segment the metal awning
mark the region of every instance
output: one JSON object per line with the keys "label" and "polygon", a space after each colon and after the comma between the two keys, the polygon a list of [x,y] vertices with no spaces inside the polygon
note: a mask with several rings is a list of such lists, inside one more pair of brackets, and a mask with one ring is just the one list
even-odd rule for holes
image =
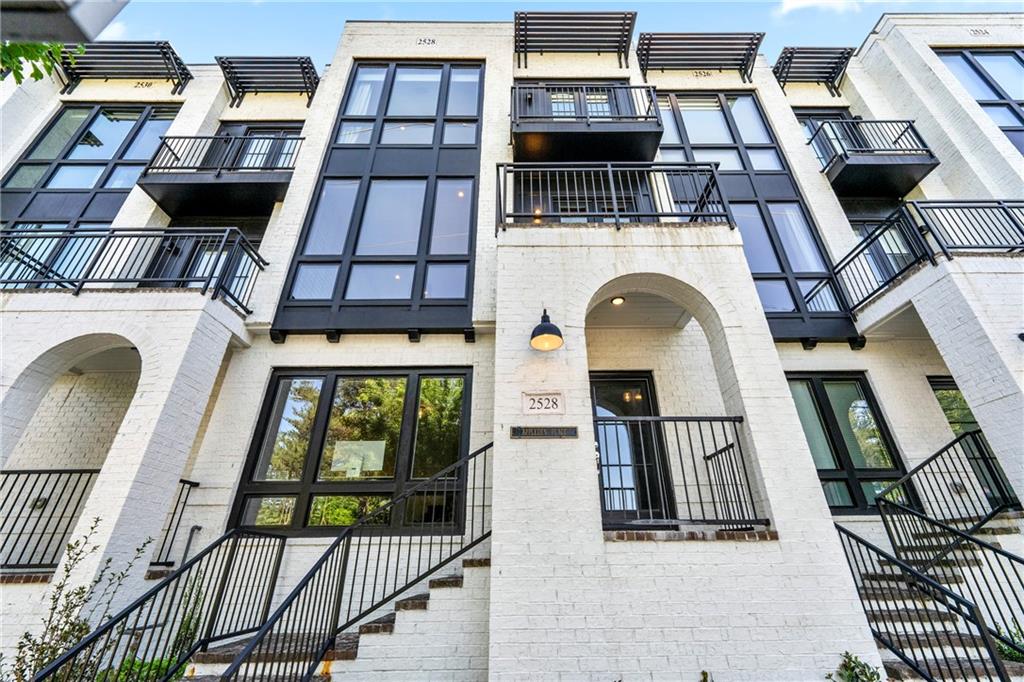
{"label": "metal awning", "polygon": [[310,104],[320,80],[310,57],[215,57],[223,72],[231,95],[230,107],[239,106],[247,93],[275,92],[282,93],[303,93],[307,95],[307,108]]}
{"label": "metal awning", "polygon": [[185,64],[168,42],[162,41],[149,42],[112,41],[86,43],[82,54],[77,54],[77,46],[67,45],[62,53],[61,66],[66,82],[61,94],[70,93],[83,79],[90,78],[106,79],[165,80],[172,82],[172,94],[180,94],[193,76]]}
{"label": "metal awning", "polygon": [[637,44],[637,55],[640,67],[645,79],[649,70],[677,70],[686,69],[737,70],[745,82],[750,80],[755,59],[765,33],[641,33]]}
{"label": "metal awning", "polygon": [[612,53],[617,55],[620,67],[628,65],[628,55],[636,18],[636,12],[516,12],[514,23],[514,41],[517,66],[527,67],[528,53]]}
{"label": "metal awning", "polygon": [[800,82],[816,83],[825,85],[833,96],[839,95],[839,83],[854,52],[853,48],[784,47],[773,68],[773,73],[784,90],[787,83]]}

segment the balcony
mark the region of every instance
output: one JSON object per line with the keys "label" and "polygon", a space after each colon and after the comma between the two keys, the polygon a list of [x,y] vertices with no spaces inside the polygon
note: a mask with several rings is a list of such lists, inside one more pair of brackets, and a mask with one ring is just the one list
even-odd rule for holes
{"label": "balcony", "polygon": [[853,311],[857,311],[906,276],[920,263],[928,262],[935,266],[937,254],[952,259],[956,253],[997,252],[1018,253],[1024,251],[1024,201],[947,202],[919,201],[907,203],[871,231],[860,244],[835,265],[835,274]]}
{"label": "balcony", "polygon": [[504,230],[510,225],[569,224],[613,224],[617,229],[629,223],[654,223],[678,225],[701,223],[731,223],[731,216],[720,188],[714,163],[574,163],[570,164],[514,163],[498,165],[497,202],[497,225]]}
{"label": "balcony", "polygon": [[137,183],[171,218],[203,216],[258,216],[269,215],[275,203],[283,200],[292,176],[295,159],[301,146],[302,138],[282,134],[278,135],[164,137]]}
{"label": "balcony", "polygon": [[911,121],[870,121],[834,119],[821,121],[808,143],[817,156],[837,195],[844,197],[880,197],[901,198],[915,188],[939,163]]}
{"label": "balcony", "polygon": [[569,160],[576,161],[650,161],[654,159],[664,130],[658,112],[654,87],[613,84],[565,84],[517,85],[512,88],[512,142],[515,161],[535,162]]}
{"label": "balcony", "polygon": [[64,289],[77,295],[84,288],[119,288],[127,286],[156,289],[195,289],[221,299],[243,315],[251,312],[247,305],[258,274],[267,264],[254,247],[237,229],[21,229],[0,229],[0,290],[45,289]]}

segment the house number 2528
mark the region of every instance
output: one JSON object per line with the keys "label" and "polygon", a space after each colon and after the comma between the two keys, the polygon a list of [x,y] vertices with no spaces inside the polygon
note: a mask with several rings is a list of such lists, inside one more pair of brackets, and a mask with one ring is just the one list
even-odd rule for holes
{"label": "house number 2528", "polygon": [[417,38],[416,45],[429,45],[431,46],[436,45],[436,39],[431,37],[421,37]]}
{"label": "house number 2528", "polygon": [[524,414],[564,414],[564,398],[562,392],[524,392],[522,395],[522,410]]}

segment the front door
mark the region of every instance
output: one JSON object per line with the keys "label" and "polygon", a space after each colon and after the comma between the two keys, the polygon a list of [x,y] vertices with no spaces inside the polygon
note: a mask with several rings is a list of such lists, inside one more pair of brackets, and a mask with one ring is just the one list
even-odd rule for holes
{"label": "front door", "polygon": [[653,381],[650,373],[592,373],[591,386],[599,464],[604,527],[663,526],[676,515],[672,483],[665,456],[664,435],[661,430]]}

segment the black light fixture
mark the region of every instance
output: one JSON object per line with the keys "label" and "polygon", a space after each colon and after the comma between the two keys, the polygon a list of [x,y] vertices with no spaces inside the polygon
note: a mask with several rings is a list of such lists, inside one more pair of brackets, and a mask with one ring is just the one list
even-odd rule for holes
{"label": "black light fixture", "polygon": [[545,308],[541,318],[541,323],[534,328],[531,335],[530,344],[533,349],[546,352],[556,350],[562,346],[564,342],[561,331],[556,325],[552,324]]}

